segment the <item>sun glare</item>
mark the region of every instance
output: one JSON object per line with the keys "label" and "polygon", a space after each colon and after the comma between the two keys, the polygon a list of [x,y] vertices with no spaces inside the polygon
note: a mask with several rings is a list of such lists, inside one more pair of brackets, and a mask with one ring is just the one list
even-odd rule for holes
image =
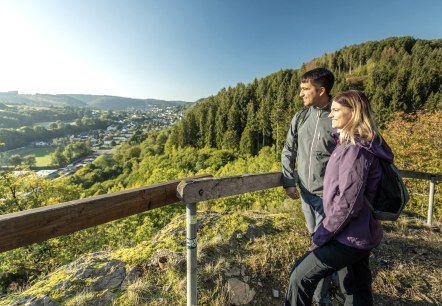
{"label": "sun glare", "polygon": [[72,93],[76,91],[80,91],[90,89],[90,92],[110,87],[109,77],[104,76],[79,57],[77,57],[76,50],[68,49],[53,35],[56,31],[50,32],[43,26],[45,21],[37,20],[38,16],[26,15],[25,11],[19,10],[15,7],[2,7],[0,14],[0,38],[1,42],[0,55],[0,91],[10,91],[17,90],[21,93]]}

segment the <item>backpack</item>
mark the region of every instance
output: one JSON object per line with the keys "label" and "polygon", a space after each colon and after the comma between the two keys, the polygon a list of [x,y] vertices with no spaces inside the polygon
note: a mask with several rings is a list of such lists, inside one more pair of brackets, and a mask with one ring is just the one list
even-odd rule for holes
{"label": "backpack", "polygon": [[380,165],[382,169],[382,175],[378,185],[374,199],[373,204],[369,203],[375,218],[379,220],[389,221],[393,221],[397,220],[405,205],[409,200],[409,193],[400,175],[398,170],[394,164],[382,159],[379,159]]}

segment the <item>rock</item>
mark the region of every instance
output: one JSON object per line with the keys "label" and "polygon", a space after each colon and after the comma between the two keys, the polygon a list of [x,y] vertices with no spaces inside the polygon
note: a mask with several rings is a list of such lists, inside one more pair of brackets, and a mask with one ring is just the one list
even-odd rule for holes
{"label": "rock", "polygon": [[[51,299],[47,296],[43,296],[45,297],[35,298],[27,301],[26,305],[25,303],[24,305],[33,306],[56,306],[60,305],[58,302]],[[15,304],[18,305],[20,304]]]}
{"label": "rock", "polygon": [[243,264],[241,267],[241,275],[244,276],[245,276],[246,268]]}
{"label": "rock", "polygon": [[94,305],[99,306],[104,306],[111,305],[112,300],[115,296],[116,295],[109,290],[106,290],[100,297],[100,298],[95,301],[94,300]]}
{"label": "rock", "polygon": [[254,242],[254,239],[257,238],[261,237],[264,233],[262,229],[258,228],[251,224],[248,228],[245,235],[246,238],[249,239],[250,242]]}
{"label": "rock", "polygon": [[228,290],[230,295],[230,300],[233,305],[245,305],[251,302],[253,299],[256,293],[254,289],[252,288],[247,284],[236,278],[230,278],[227,282],[228,286]]}
{"label": "rock", "polygon": [[71,281],[61,281],[61,282],[55,285],[52,289],[52,290],[61,289],[67,290],[69,288],[73,285]]}
{"label": "rock", "polygon": [[91,289],[95,291],[99,291],[105,289],[112,289],[117,287],[121,285],[126,276],[126,272],[125,265],[126,264],[121,261],[113,259],[112,260],[105,265],[105,266],[98,270],[99,274],[97,275],[103,275],[91,285]]}
{"label": "rock", "polygon": [[236,276],[240,276],[241,274],[241,270],[239,268],[235,267],[233,268],[229,271],[225,273],[226,277]]}
{"label": "rock", "polygon": [[142,276],[142,271],[140,267],[138,266],[136,266],[131,269],[130,269],[125,278],[121,284],[121,290],[126,290],[130,284],[134,282],[139,278]]}

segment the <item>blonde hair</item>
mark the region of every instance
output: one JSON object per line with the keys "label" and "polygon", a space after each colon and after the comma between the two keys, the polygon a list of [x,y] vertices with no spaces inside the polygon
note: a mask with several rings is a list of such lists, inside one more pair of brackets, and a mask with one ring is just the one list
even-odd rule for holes
{"label": "blonde hair", "polygon": [[343,143],[350,142],[355,145],[355,136],[372,142],[379,133],[373,118],[372,112],[369,100],[362,91],[354,90],[348,90],[340,93],[333,97],[333,101],[352,110],[352,115],[349,121],[340,131],[340,142]]}

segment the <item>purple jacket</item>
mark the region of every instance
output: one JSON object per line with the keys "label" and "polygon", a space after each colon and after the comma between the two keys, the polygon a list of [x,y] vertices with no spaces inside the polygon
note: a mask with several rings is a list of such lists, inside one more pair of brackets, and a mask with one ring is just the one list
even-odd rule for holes
{"label": "purple jacket", "polygon": [[323,202],[325,217],[322,223],[314,234],[313,241],[316,246],[322,246],[332,239],[336,239],[339,243],[360,249],[369,250],[379,245],[383,236],[383,230],[381,224],[374,218],[366,200],[373,201],[376,189],[382,173],[378,157],[392,162],[394,157],[390,148],[383,140],[381,145],[378,138],[371,142],[356,138],[356,145],[348,144],[341,145],[338,140],[339,135],[335,134],[338,143],[327,165],[324,180],[324,187]]}

